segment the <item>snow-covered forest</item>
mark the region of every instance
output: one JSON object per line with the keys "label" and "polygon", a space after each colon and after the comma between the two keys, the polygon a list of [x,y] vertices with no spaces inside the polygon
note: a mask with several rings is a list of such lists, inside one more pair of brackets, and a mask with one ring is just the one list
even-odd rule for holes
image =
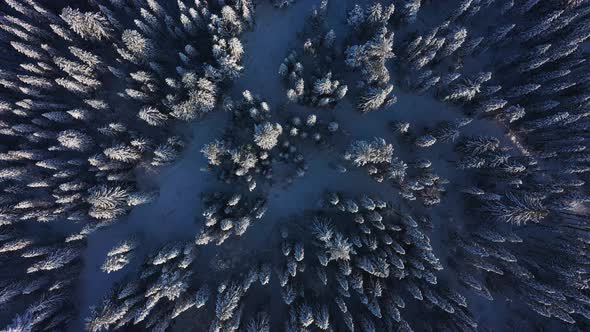
{"label": "snow-covered forest", "polygon": [[0,0],[0,332],[66,331],[259,331],[589,331],[590,323],[590,153],[590,0]]}

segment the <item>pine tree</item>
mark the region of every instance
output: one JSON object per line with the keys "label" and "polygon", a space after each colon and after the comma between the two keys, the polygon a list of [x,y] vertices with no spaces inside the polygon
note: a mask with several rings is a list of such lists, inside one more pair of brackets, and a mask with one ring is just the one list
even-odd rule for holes
{"label": "pine tree", "polygon": [[345,158],[352,161],[356,166],[364,166],[368,164],[390,163],[393,157],[393,147],[391,144],[387,144],[385,140],[381,138],[375,138],[371,143],[364,141],[355,141],[346,153]]}
{"label": "pine tree", "polygon": [[275,147],[278,142],[278,138],[282,133],[282,129],[281,125],[277,123],[273,124],[267,122],[260,125],[256,125],[255,130],[254,138],[254,142],[261,148],[265,150],[269,150]]}
{"label": "pine tree", "polygon": [[404,0],[401,4],[401,9],[397,12],[400,12],[400,16],[401,20],[410,24],[415,22],[418,13],[421,6],[421,0]]}
{"label": "pine tree", "polygon": [[89,12],[83,13],[76,9],[67,7],[62,10],[60,17],[71,27],[69,28],[84,39],[87,39],[95,41],[100,41],[103,39],[109,39],[113,31],[108,21],[102,14],[94,12]]}
{"label": "pine tree", "polygon": [[518,197],[511,193],[506,195],[506,203],[498,201],[492,203],[485,208],[499,221],[520,225],[529,222],[537,223],[544,219],[548,215],[549,211],[545,208],[540,200],[529,195]]}
{"label": "pine tree", "polygon": [[361,97],[358,106],[359,110],[364,113],[370,112],[378,109],[384,106],[388,106],[395,102],[395,96],[390,96],[390,94],[393,90],[393,85],[389,85],[383,88],[377,87],[369,88],[365,94]]}
{"label": "pine tree", "polygon": [[246,332],[269,332],[270,330],[270,319],[269,315],[265,312],[261,312],[257,314],[255,318],[250,319],[246,327]]}
{"label": "pine tree", "polygon": [[92,138],[88,135],[80,131],[74,130],[67,130],[59,133],[57,137],[57,141],[66,148],[73,150],[82,152],[87,151],[94,145]]}
{"label": "pine tree", "polygon": [[437,53],[436,57],[439,59],[452,55],[456,51],[463,45],[467,37],[467,30],[464,28],[455,28],[446,38],[444,47]]}

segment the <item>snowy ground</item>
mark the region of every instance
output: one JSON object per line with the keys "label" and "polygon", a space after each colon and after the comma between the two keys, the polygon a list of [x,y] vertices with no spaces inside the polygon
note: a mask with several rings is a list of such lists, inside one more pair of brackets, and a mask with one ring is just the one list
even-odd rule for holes
{"label": "snowy ground", "polygon": [[[431,127],[441,120],[451,120],[464,116],[461,110],[438,101],[431,96],[418,96],[395,87],[395,93],[399,100],[393,107],[368,114],[362,114],[354,110],[353,100],[345,99],[333,110],[314,110],[320,119],[337,120],[347,138],[327,151],[315,150],[305,155],[309,168],[305,177],[296,179],[291,186],[278,181],[269,193],[269,211],[263,219],[251,227],[237,245],[246,248],[262,246],[273,227],[306,209],[314,208],[326,190],[345,192],[349,195],[368,193],[376,194],[387,200],[399,201],[396,189],[386,183],[380,184],[372,180],[361,170],[351,169],[345,176],[333,169],[352,140],[382,137],[396,146],[395,154],[407,162],[427,156],[433,161],[435,171],[451,181],[448,188],[451,194],[446,197],[443,204],[429,212],[435,226],[432,238],[436,254],[444,260],[444,240],[437,235],[445,232],[437,232],[449,222],[459,222],[464,217],[461,197],[455,188],[462,188],[470,181],[454,169],[452,145],[438,144],[433,147],[419,150],[403,148],[388,124],[396,120],[408,121],[420,134],[424,127]],[[171,241],[192,239],[197,232],[201,208],[199,197],[200,193],[215,186],[215,178],[198,170],[207,163],[199,151],[202,146],[220,136],[227,120],[227,114],[215,113],[203,120],[193,124],[191,144],[179,162],[161,171],[153,180],[161,190],[156,203],[134,209],[128,218],[107,229],[96,232],[90,236],[86,250],[78,300],[80,318],[71,327],[71,331],[83,331],[83,318],[89,314],[89,306],[97,304],[113,285],[127,276],[132,276],[147,254],[162,244]],[[269,101],[272,110],[277,111],[286,101],[285,88],[277,72],[280,64],[291,49],[299,47],[302,43],[295,32],[303,30],[306,17],[319,0],[300,0],[286,10],[278,10],[264,2],[257,7],[255,29],[244,36],[245,51],[244,72],[241,79],[236,82],[231,94],[236,96],[247,89]],[[117,242],[127,238],[131,234],[138,234],[143,242],[131,264],[120,271],[108,275],[99,270],[108,250]],[[334,1],[330,4],[328,21],[341,41],[346,9],[350,1]],[[504,136],[504,130],[492,121],[475,120],[461,134]],[[488,314],[498,315],[489,304],[474,302],[475,313],[481,315],[484,323]],[[303,115],[305,108],[295,108]]]}

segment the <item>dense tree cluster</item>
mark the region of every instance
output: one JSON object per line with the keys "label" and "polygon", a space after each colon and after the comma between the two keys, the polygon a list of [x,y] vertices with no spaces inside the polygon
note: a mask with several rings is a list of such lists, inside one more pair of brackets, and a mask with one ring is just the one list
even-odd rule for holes
{"label": "dense tree cluster", "polygon": [[203,198],[205,210],[202,215],[205,217],[204,227],[197,236],[195,242],[198,245],[204,245],[213,242],[217,245],[221,244],[232,235],[239,236],[243,235],[251,224],[264,216],[267,208],[264,198],[258,198],[251,200],[244,198],[239,194],[227,195],[220,193],[205,194]]}
{"label": "dense tree cluster", "polygon": [[[63,239],[46,237],[29,235],[20,230],[3,227],[0,236],[0,261],[3,265],[2,278],[0,285],[0,307],[9,309],[2,312],[10,315],[4,331],[34,331],[56,329],[64,326],[75,318],[76,310],[70,298],[71,293],[75,290],[79,273],[82,268],[81,256],[84,245],[82,241],[71,241],[63,244]],[[16,313],[9,308],[21,308]]]}
{"label": "dense tree cluster", "polygon": [[[239,62],[243,50],[237,35],[252,22],[251,5],[245,0],[221,7],[208,8],[208,4],[197,2],[196,8],[181,6],[170,11],[155,1],[130,5],[118,2],[96,6],[93,12],[67,7],[57,16],[34,2],[7,1],[11,9],[2,26],[5,45],[13,49],[10,69],[3,69],[1,74],[3,135],[7,143],[2,154],[4,188],[13,188],[10,196],[3,201],[6,206],[16,207],[15,220],[36,219],[40,221],[89,218],[101,221],[120,217],[127,207],[148,202],[150,198],[138,199],[131,172],[138,166],[147,167],[166,165],[175,160],[184,144],[181,139],[161,131],[154,131],[150,127],[169,126],[174,119],[190,120],[212,110],[218,98],[220,82],[239,77]],[[34,26],[18,17],[30,16],[38,18]],[[105,42],[113,47],[98,47]],[[134,13],[131,20],[124,12]]]}
{"label": "dense tree cluster", "polygon": [[[347,85],[342,85],[340,81],[332,79],[332,72],[329,72],[318,78],[310,84],[306,84],[303,76],[304,67],[301,63],[297,61],[297,54],[293,52],[284,60],[279,69],[279,74],[288,81],[290,88],[287,92],[287,96],[290,101],[322,107],[327,107],[334,104],[339,100],[346,96],[348,89]],[[325,41],[329,34],[323,39]]]}
{"label": "dense tree cluster", "polygon": [[[195,119],[213,110],[225,82],[237,79],[242,68],[240,62],[243,51],[238,35],[253,24],[253,5],[248,1],[229,1],[224,4],[198,1],[188,5],[181,1],[171,6],[161,1],[92,1],[86,6],[81,3],[54,10],[34,1],[7,0],[2,6],[0,39],[3,65],[0,71],[0,134],[2,138],[0,179],[1,183],[2,227],[6,234],[26,234],[33,231],[22,223],[26,221],[52,222],[66,220],[82,224],[81,229],[67,237],[64,244],[52,243],[31,257],[39,261],[30,265],[24,273],[46,274],[38,285],[39,302],[15,319],[12,330],[60,329],[72,316],[67,303],[70,294],[54,284],[53,271],[67,280],[80,269],[65,266],[79,257],[83,239],[95,230],[111,224],[125,215],[135,206],[148,203],[157,198],[157,191],[142,191],[137,187],[135,173],[149,171],[176,161],[185,146],[185,140],[169,130],[178,122]],[[130,250],[110,255],[102,268],[108,272],[122,268],[130,259]],[[17,253],[32,243],[26,236],[4,243],[7,252]],[[11,278],[19,270],[10,266]]]}
{"label": "dense tree cluster", "polygon": [[390,82],[391,78],[387,65],[390,59],[395,57],[393,49],[394,33],[388,31],[387,25],[395,10],[394,4],[390,4],[384,7],[381,3],[376,3],[366,8],[357,5],[348,13],[347,22],[352,30],[351,40],[355,43],[348,46],[345,52],[346,58],[345,62],[347,66],[359,71],[362,75],[362,79],[356,84],[364,88],[358,99],[358,110],[365,113],[377,110],[383,107],[392,106],[398,99],[392,94],[393,86]]}
{"label": "dense tree cluster", "polygon": [[86,329],[90,331],[101,331],[107,329],[120,329],[127,325],[135,325],[139,324],[151,330],[164,331],[169,327],[173,319],[190,308],[200,308],[207,302],[210,295],[210,291],[206,283],[196,287],[191,277],[193,273],[191,266],[197,255],[194,243],[187,243],[170,243],[161,248],[153,255],[147,261],[138,277],[124,282],[113,289],[100,305],[92,309],[91,314],[86,323]]}
{"label": "dense tree cluster", "polygon": [[[378,330],[392,330],[395,326],[409,328],[408,320],[414,323],[419,322],[414,316],[404,317],[403,312],[412,312],[416,300],[427,304],[430,319],[423,319],[419,324],[423,326],[440,326],[437,319],[443,319],[447,328],[466,328],[472,330],[477,326],[468,310],[465,297],[458,292],[438,284],[437,273],[444,268],[434,253],[427,234],[433,225],[425,218],[415,218],[393,208],[389,202],[365,195],[356,200],[331,192],[326,198],[324,208],[317,212],[312,223],[292,223],[281,230],[280,249],[270,261],[263,260],[252,267],[245,267],[245,272],[222,281],[217,287],[215,304],[209,302],[203,310],[212,311],[213,320],[210,325],[211,331],[236,330],[261,325],[262,331],[267,331],[275,324],[284,325],[285,330],[298,330],[314,326],[320,330],[352,330],[369,327]],[[161,308],[151,304],[161,297],[152,289],[161,289],[160,278],[155,284],[147,287],[140,286],[135,281],[117,288],[120,295],[113,294],[92,317],[90,323],[108,321],[116,317],[114,321],[131,322],[131,318],[122,320],[129,307],[125,298],[146,288],[147,307]],[[273,320],[268,315],[270,303],[265,303],[263,311],[251,312],[249,304],[256,301],[260,292],[267,292],[274,287],[281,287],[281,301],[272,308],[273,312],[282,311],[287,319],[285,323]],[[175,294],[176,304],[165,305],[168,309],[158,310],[157,317],[165,317],[165,323],[175,316],[169,308],[180,308],[200,307],[206,304],[202,299],[203,288],[183,301],[182,291],[192,294],[186,285]],[[151,261],[151,265],[175,263],[182,255],[182,246],[165,247]],[[141,300],[135,315],[135,324],[150,309],[141,305]],[[148,265],[141,274],[143,278],[155,268]],[[180,289],[180,279],[170,283]],[[124,311],[117,316],[115,308],[120,308]],[[340,221],[336,227],[331,221],[336,219]],[[252,286],[259,283],[263,288]]]}
{"label": "dense tree cluster", "polygon": [[[254,191],[257,186],[257,180],[268,182],[273,179],[273,163],[279,159],[294,165],[299,169],[304,169],[304,159],[288,141],[281,139],[286,135],[281,124],[273,121],[273,115],[268,104],[247,90],[243,92],[241,101],[235,102],[229,97],[224,100],[224,109],[232,114],[232,125],[223,139],[206,144],[201,151],[207,159],[209,164],[209,169],[217,171],[220,180],[229,183],[239,182],[246,185],[249,191]],[[287,150],[280,148],[287,146]]]}
{"label": "dense tree cluster", "polygon": [[332,329],[354,331],[356,327],[365,330],[390,330],[409,327],[408,321],[417,322],[416,317],[404,317],[403,313],[410,310],[414,300],[428,303],[428,314],[421,324],[424,328],[430,324],[441,326],[436,320],[439,316],[450,318],[444,322],[450,328],[461,328],[475,324],[467,309],[464,297],[455,291],[439,286],[436,275],[443,267],[434,253],[427,234],[430,222],[420,217],[418,222],[411,216],[396,210],[388,202],[366,195],[357,200],[335,193],[329,193],[326,199],[326,207],[318,213],[313,223],[308,223],[303,232],[295,228],[282,231],[282,266],[277,271],[282,290],[283,301],[291,308],[285,330],[297,330],[314,325],[322,330]]}
{"label": "dense tree cluster", "polygon": [[[395,187],[399,189],[401,197],[412,202],[418,198],[427,206],[431,206],[440,203],[442,194],[445,190],[444,185],[448,183],[448,180],[441,177],[433,172],[431,161],[424,159],[413,162],[411,172],[408,172],[409,165],[398,157],[394,157],[394,149],[392,144],[388,144],[383,138],[374,138],[372,142],[362,141],[354,141],[344,155],[344,159],[351,162],[355,166],[365,168],[368,174],[379,183],[383,182],[387,179]],[[437,141],[431,134],[419,137],[415,143],[420,146],[428,146],[428,141]]]}
{"label": "dense tree cluster", "polygon": [[348,86],[337,79],[339,65],[336,44],[336,32],[329,27],[326,21],[326,13],[328,4],[328,0],[322,0],[318,8],[313,10],[311,15],[307,19],[307,25],[302,34],[304,41],[301,49],[291,51],[281,64],[278,71],[288,85],[287,95],[288,101],[316,107],[333,107],[348,94]]}

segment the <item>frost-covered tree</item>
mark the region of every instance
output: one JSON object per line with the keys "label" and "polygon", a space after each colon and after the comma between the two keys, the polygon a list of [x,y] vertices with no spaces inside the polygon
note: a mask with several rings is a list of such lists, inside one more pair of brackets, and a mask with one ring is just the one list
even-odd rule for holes
{"label": "frost-covered tree", "polygon": [[107,253],[107,257],[104,263],[101,267],[101,270],[104,272],[109,273],[120,270],[128,264],[133,256],[133,250],[136,249],[139,244],[137,238],[133,237],[132,239],[126,240],[120,242],[116,245]]}
{"label": "frost-covered tree", "polygon": [[372,142],[362,141],[357,141],[353,143],[345,155],[345,159],[350,160],[357,166],[363,166],[370,164],[389,163],[393,157],[393,146],[381,138],[375,138]]}
{"label": "frost-covered tree", "polygon": [[219,246],[232,235],[241,236],[245,233],[251,224],[264,216],[267,208],[265,199],[259,198],[252,200],[242,199],[241,195],[235,195],[229,196],[218,193],[203,195],[203,201],[206,207],[203,215],[205,218],[205,225],[197,235],[195,241],[196,245],[203,245],[214,242]]}
{"label": "frost-covered tree", "polygon": [[533,222],[538,223],[547,216],[549,212],[540,199],[527,195],[523,197],[518,197],[510,193],[506,195],[506,202],[495,201],[485,208],[498,220],[503,222],[512,223],[518,225],[525,224],[528,222]]}
{"label": "frost-covered tree", "polygon": [[389,73],[386,67],[386,62],[394,57],[393,46],[394,33],[388,33],[387,28],[383,27],[374,34],[373,38],[360,45],[355,45],[349,46],[346,50],[346,64],[352,68],[359,68],[362,72],[367,82],[370,83],[387,84],[390,78]]}
{"label": "frost-covered tree", "polygon": [[420,8],[422,0],[404,0],[399,4],[397,12],[399,13],[400,20],[409,23],[414,23]]}
{"label": "frost-covered tree", "polygon": [[74,130],[67,130],[59,133],[57,137],[58,142],[63,146],[68,149],[82,152],[87,151],[93,146],[93,142],[92,138],[83,132]]}
{"label": "frost-covered tree", "polygon": [[387,107],[393,105],[397,100],[396,96],[390,95],[393,90],[393,85],[389,85],[383,88],[377,87],[369,88],[361,97],[358,106],[359,110],[364,113],[370,112],[378,109],[382,107]]}
{"label": "frost-covered tree", "polygon": [[68,6],[61,11],[60,17],[69,25],[70,29],[84,39],[99,41],[110,38],[113,32],[110,24],[107,18],[98,12],[81,12],[77,9],[73,9]]}
{"label": "frost-covered tree", "polygon": [[281,125],[277,123],[273,124],[266,122],[256,126],[254,136],[254,142],[261,148],[265,150],[269,150],[276,146],[278,142],[278,138],[282,133],[282,129]]}

